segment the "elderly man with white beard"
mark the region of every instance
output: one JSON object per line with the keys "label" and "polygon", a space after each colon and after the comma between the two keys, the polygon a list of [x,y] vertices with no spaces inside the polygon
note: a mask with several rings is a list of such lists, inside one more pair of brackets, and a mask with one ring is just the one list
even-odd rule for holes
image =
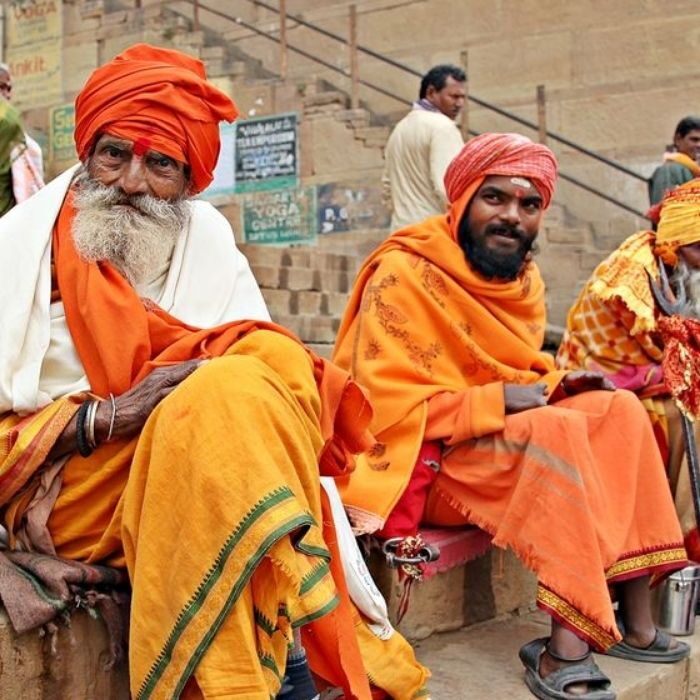
{"label": "elderly man with white beard", "polygon": [[[131,691],[134,698],[240,698],[268,700],[280,691],[294,630],[300,627],[317,681],[343,687],[347,697],[370,700],[369,677],[396,699],[417,697],[428,675],[399,633],[382,641],[354,616],[343,580],[329,505],[321,490],[319,475],[338,476],[353,468],[352,454],[368,448],[371,410],[362,391],[347,374],[311,353],[289,332],[270,322],[260,291],[224,217],[209,204],[190,199],[209,185],[219,152],[218,123],[238,116],[233,101],[207,81],[202,62],[178,52],[138,44],[95,71],[77,97],[75,141],[81,162],[0,220],[0,516],[8,534],[8,549],[0,554],[0,596],[17,631],[29,630],[74,607],[105,603],[120,583],[131,587],[128,654]],[[37,595],[30,576],[53,584],[44,596]]]}
{"label": "elderly man with white beard", "polygon": [[[657,231],[641,231],[629,237],[595,269],[568,314],[566,331],[557,355],[557,366],[566,369],[582,368],[603,372],[616,386],[634,391],[647,409],[668,473],[690,560],[700,561],[700,541],[693,504],[679,406],[690,418],[696,418],[700,375],[696,370],[681,378],[679,371],[688,360],[698,362],[694,350],[700,312],[700,179],[694,179],[670,191],[650,215],[658,221]],[[670,280],[670,296],[676,296],[682,306],[672,318],[667,320],[653,292],[650,280],[662,288],[662,273]],[[676,361],[677,353],[685,355],[680,364]],[[700,434],[695,420],[696,444]]]}

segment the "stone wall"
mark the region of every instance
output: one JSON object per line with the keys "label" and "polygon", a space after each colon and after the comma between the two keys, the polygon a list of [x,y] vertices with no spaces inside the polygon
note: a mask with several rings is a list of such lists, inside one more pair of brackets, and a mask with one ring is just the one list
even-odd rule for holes
{"label": "stone wall", "polygon": [[[548,127],[647,176],[656,164],[678,118],[694,111],[685,87],[697,71],[693,62],[700,39],[700,6],[689,0],[620,0],[616,3],[592,2],[572,5],[564,0],[499,0],[488,5],[474,0],[366,0],[356,2],[360,43],[421,71],[440,61],[459,62],[461,50],[468,49],[471,93],[530,120],[536,120],[535,89],[539,83],[546,86]],[[388,126],[406,111],[405,101],[416,97],[418,79],[361,55],[360,76],[402,97],[399,101],[361,87],[362,110],[348,110],[349,78],[290,52],[287,81],[274,78],[279,68],[279,46],[243,26],[200,10],[200,29],[193,32],[191,3],[142,0],[142,11],[135,11],[133,0],[104,0],[102,16],[86,17],[82,0],[64,3],[63,101],[71,101],[92,69],[137,40],[176,47],[203,58],[214,81],[235,98],[244,118],[291,111],[300,114],[299,129],[301,186],[363,185],[378,190]],[[630,233],[642,226],[644,221],[560,179],[553,210],[548,213],[541,238],[540,262],[549,288],[550,321],[559,326],[564,323],[566,310],[596,263]],[[562,170],[642,210],[646,207],[645,183],[632,179],[550,140],[562,163]],[[349,0],[288,2],[288,11],[344,37],[348,32]],[[350,64],[347,47],[317,35],[290,19],[288,26],[288,42],[319,56],[344,72]],[[273,35],[279,31],[278,15],[248,0],[208,0],[207,4]],[[481,107],[469,109],[470,126],[476,130],[515,130],[535,134]],[[24,113],[29,130],[48,133],[48,109],[35,109]],[[230,198],[216,202],[239,230],[240,199]],[[332,235],[319,240],[328,251],[349,252],[341,236]],[[49,163],[49,177],[62,170],[66,162]],[[377,215],[366,240],[377,240]],[[362,240],[362,231],[353,230],[353,242]]]}

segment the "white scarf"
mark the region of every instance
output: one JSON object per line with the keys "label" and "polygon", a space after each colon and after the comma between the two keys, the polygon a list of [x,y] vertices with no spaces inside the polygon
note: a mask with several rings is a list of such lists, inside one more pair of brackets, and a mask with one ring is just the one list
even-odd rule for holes
{"label": "white scarf", "polygon": [[[51,276],[50,267],[52,234],[55,222],[76,170],[77,165],[58,177],[47,186],[0,218],[0,414],[10,411],[22,414],[33,412],[49,403],[53,397],[76,391],[75,377],[63,387],[52,385],[51,393],[40,390],[42,365],[51,341]],[[189,228],[178,239],[158,303],[164,310],[185,323],[202,329],[241,319],[270,320],[269,313],[246,259],[236,246],[232,230],[227,220],[211,204],[197,200],[190,202],[192,209]]]}

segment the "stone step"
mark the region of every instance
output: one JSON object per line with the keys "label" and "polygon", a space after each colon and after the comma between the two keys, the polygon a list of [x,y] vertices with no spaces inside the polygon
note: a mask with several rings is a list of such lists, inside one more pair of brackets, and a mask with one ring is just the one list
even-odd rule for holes
{"label": "stone step", "polygon": [[80,610],[71,616],[70,628],[57,621],[55,637],[50,634],[40,636],[39,631],[29,632],[19,636],[14,633],[4,610],[0,610],[0,699],[19,698],[26,700],[129,700],[128,668],[124,661],[110,671],[104,670],[104,664],[108,657],[109,641],[105,625],[100,619],[94,619]]}
{"label": "stone step", "polygon": [[400,579],[398,571],[390,568],[385,564],[383,555],[373,549],[369,562],[369,568],[388,605],[390,619],[407,638],[412,641],[424,639],[437,632],[453,630],[507,614],[522,613],[533,610],[536,592],[536,578],[511,552],[490,548],[481,531],[475,528],[464,532],[470,533],[463,544],[466,550],[463,562],[451,567],[438,566],[435,574],[411,585],[407,613],[397,624],[399,610],[405,594],[405,583]]}
{"label": "stone step", "polygon": [[261,287],[262,293],[271,315],[291,315],[302,314],[336,318],[341,316],[347,303],[347,294],[338,292],[324,292],[309,290],[272,289]]}
{"label": "stone step", "polygon": [[[544,613],[534,612],[520,617],[514,616],[486,622],[453,632],[438,634],[416,644],[418,658],[429,667],[433,675],[429,683],[434,700],[534,700],[523,679],[523,668],[518,658],[518,649],[527,641],[549,635],[549,618]],[[692,646],[691,658],[678,663],[668,665],[631,662],[596,654],[596,662],[611,679],[619,700],[698,700],[700,696],[700,632],[696,631],[695,636],[682,638]]]}
{"label": "stone step", "polygon": [[312,110],[319,107],[325,107],[331,105],[340,105],[342,109],[347,109],[349,103],[349,99],[348,95],[342,92],[334,90],[328,90],[305,96],[303,102],[305,110]]}
{"label": "stone step", "polygon": [[355,128],[354,133],[355,138],[362,141],[366,147],[380,147],[385,146],[391,130],[385,126],[366,126]]}
{"label": "stone step", "polygon": [[370,114],[368,110],[361,108],[355,109],[341,110],[334,113],[334,117],[336,120],[344,122],[358,130],[360,130],[368,128],[370,123]]}
{"label": "stone step", "polygon": [[340,318],[328,316],[323,317],[297,314],[296,315],[277,314],[271,311],[272,320],[295,333],[304,343],[313,344],[334,344],[338,328],[340,323]]}
{"label": "stone step", "polygon": [[248,244],[240,244],[239,248],[247,258],[251,265],[268,266],[283,268],[304,268],[316,270],[348,271],[353,269],[356,264],[356,256],[348,253],[337,253],[326,249],[306,247],[278,247]]}

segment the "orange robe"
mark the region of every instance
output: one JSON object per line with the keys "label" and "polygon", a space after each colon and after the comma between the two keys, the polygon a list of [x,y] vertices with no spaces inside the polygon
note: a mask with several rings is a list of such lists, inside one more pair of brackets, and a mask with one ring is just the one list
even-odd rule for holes
{"label": "orange robe", "polygon": [[456,228],[474,191],[465,192],[446,217],[435,217],[391,235],[368,259],[359,274],[338,337],[334,359],[368,390],[375,412],[372,427],[379,443],[359,458],[355,472],[342,479],[341,495],[358,529],[372,532],[382,526],[407,484],[422,441],[440,439],[444,446],[441,470],[432,486],[426,513],[428,521],[438,524],[476,523],[493,535],[495,545],[512,548],[539,577],[538,604],[595,646],[604,649],[618,639],[607,583],[643,573],[659,574],[683,567],[687,558],[650,427],[636,398],[627,392],[591,392],[551,406],[505,416],[503,384],[544,382],[553,390],[563,374],[554,370],[553,358],[540,350],[545,328],[544,285],[533,263],[516,282],[488,282],[470,269],[456,240]]}
{"label": "orange robe", "polygon": [[[369,699],[370,690],[357,639],[362,637],[334,561],[333,528],[325,509],[318,479],[319,472],[335,476],[352,466],[348,455],[368,444],[367,424],[371,412],[361,391],[341,371],[311,354],[287,331],[271,323],[242,321],[203,331],[188,327],[152,305],[146,305],[109,265],[87,264],[78,258],[70,239],[71,205],[65,202],[53,237],[57,279],[71,334],[95,395],[122,394],[155,367],[196,357],[210,359],[156,406],[138,437],[102,444],[88,459],[72,454],[60,471],[41,469],[56,439],[73,415],[82,397],[60,399],[23,420],[13,414],[0,417],[0,490],[6,523],[15,543],[28,528],[27,512],[40,502],[51,503],[53,508],[38,507],[59,556],[127,567],[133,585],[129,658],[132,695],[136,698],[242,697],[265,700],[279,691],[292,626],[309,625],[305,640],[315,669],[326,682],[343,685],[348,698]],[[398,661],[394,670],[378,665],[377,683],[396,689],[396,697],[408,700],[421,692],[427,675],[399,634],[392,638]],[[381,641],[363,637],[365,657],[380,656]]]}
{"label": "orange robe", "polygon": [[[557,366],[570,370],[582,368],[602,372],[618,386],[634,391],[643,403],[656,436],[659,449],[667,469],[687,549],[692,559],[700,560],[700,546],[683,443],[680,415],[664,383],[662,367],[664,344],[657,323],[658,311],[647,276],[659,279],[658,263],[654,253],[655,235],[652,231],[641,231],[627,238],[622,245],[597,267],[568,314],[566,332],[557,353]],[[696,439],[700,438],[700,429],[696,428]]]}

